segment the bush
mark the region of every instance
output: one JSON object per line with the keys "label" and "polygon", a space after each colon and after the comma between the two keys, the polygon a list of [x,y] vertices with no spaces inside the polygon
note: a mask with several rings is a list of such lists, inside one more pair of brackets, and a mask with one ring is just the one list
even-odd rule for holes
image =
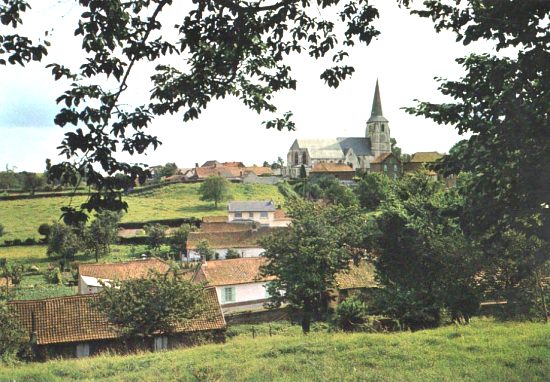
{"label": "bush", "polygon": [[45,279],[47,283],[52,284],[61,285],[63,282],[63,276],[61,271],[60,268],[56,267],[52,267],[50,266],[47,271],[43,274]]}
{"label": "bush", "polygon": [[339,328],[345,331],[362,331],[366,329],[366,325],[368,322],[367,309],[365,304],[355,296],[347,298],[338,305],[335,312],[335,322]]}
{"label": "bush", "polygon": [[29,346],[28,335],[20,328],[18,323],[8,309],[5,303],[0,303],[0,361],[10,363],[8,362],[15,361],[18,357],[22,357],[30,348]]}
{"label": "bush", "polygon": [[44,223],[40,225],[38,229],[38,233],[43,236],[47,240],[50,235],[51,231],[51,225],[46,223]]}
{"label": "bush", "polygon": [[226,254],[226,259],[234,259],[239,258],[241,257],[238,251],[232,248],[228,250]]}

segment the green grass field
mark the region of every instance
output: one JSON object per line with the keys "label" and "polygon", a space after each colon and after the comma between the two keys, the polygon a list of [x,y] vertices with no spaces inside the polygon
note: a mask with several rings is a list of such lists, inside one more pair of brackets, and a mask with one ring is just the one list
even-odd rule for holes
{"label": "green grass field", "polygon": [[[141,194],[126,196],[125,201],[129,204],[128,213],[124,215],[122,221],[126,222],[191,217],[200,218],[207,215],[222,215],[226,213],[226,204],[222,203],[218,209],[214,209],[214,203],[200,201],[198,190],[200,184],[176,184],[153,190]],[[37,239],[41,237],[37,231],[39,225],[43,223],[49,223],[60,218],[60,207],[68,205],[79,206],[86,198],[81,196],[77,196],[72,199],[68,197],[60,197],[7,201],[0,201],[0,222],[5,228],[5,234],[0,240],[7,240],[33,238]],[[273,199],[277,202],[283,203],[283,198],[275,186],[268,185],[230,184],[233,200],[252,200]]]}
{"label": "green grass field", "polygon": [[530,323],[501,323],[479,320],[467,327],[449,327],[412,333],[378,334],[353,334],[316,332],[304,337],[296,326],[272,337],[243,335],[231,338],[224,345],[207,345],[189,349],[125,356],[104,355],[94,358],[0,367],[0,381],[34,382],[47,381],[228,381],[454,381],[549,381],[550,375],[550,325]]}

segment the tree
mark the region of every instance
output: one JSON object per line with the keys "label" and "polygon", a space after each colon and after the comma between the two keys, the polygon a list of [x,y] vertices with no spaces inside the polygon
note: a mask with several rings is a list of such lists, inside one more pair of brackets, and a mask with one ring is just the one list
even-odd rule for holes
{"label": "tree", "polygon": [[155,177],[158,181],[159,180],[164,177],[166,177],[177,174],[178,170],[178,165],[177,167],[176,163],[171,162],[173,163],[167,163],[163,166],[156,172]]}
{"label": "tree", "polygon": [[166,233],[168,227],[157,223],[154,224],[146,225],[145,224],[144,228],[149,238],[149,244],[150,248],[156,250],[160,249],[161,245],[165,243]]}
{"label": "tree", "polygon": [[194,231],[194,227],[188,224],[183,224],[178,228],[171,232],[170,241],[171,246],[173,250],[179,255],[177,259],[181,259],[183,255],[187,255],[187,240],[189,233]]}
{"label": "tree", "polygon": [[333,205],[323,208],[313,203],[304,201],[295,201],[290,207],[289,215],[294,221],[287,230],[279,230],[267,238],[261,239],[261,244],[265,251],[264,255],[267,261],[260,271],[265,276],[274,276],[275,280],[271,281],[267,288],[270,297],[270,305],[274,307],[287,303],[301,312],[302,329],[304,333],[309,333],[311,320],[319,316],[323,312],[330,297],[329,290],[335,287],[335,275],[349,266],[351,260],[357,257],[359,251],[353,250],[362,246],[365,221],[358,208],[353,207],[347,208],[337,205]]}
{"label": "tree", "polygon": [[8,306],[4,301],[0,301],[0,361],[5,361],[12,360],[29,348],[29,341],[28,335],[20,326],[16,318],[10,310]]}
{"label": "tree", "polygon": [[345,331],[354,331],[361,330],[364,324],[368,321],[367,310],[365,303],[355,296],[350,296],[340,303],[337,307],[335,313],[336,323],[338,327]]}
{"label": "tree", "polygon": [[202,284],[195,284],[183,278],[175,271],[171,270],[165,274],[151,272],[146,278],[138,279],[131,279],[120,282],[114,282],[110,285],[104,285],[103,292],[98,295],[96,308],[105,314],[109,322],[124,336],[128,337],[149,338],[159,333],[171,333],[179,325],[183,325],[197,316],[204,310],[204,288]]}
{"label": "tree", "polygon": [[63,260],[65,266],[68,259],[73,259],[77,252],[82,249],[82,241],[77,232],[77,228],[60,223],[54,223],[51,227],[51,232],[48,241],[47,255],[61,257]]}
{"label": "tree", "polygon": [[380,203],[389,198],[392,192],[392,180],[384,174],[380,173],[365,173],[360,181],[356,184],[356,191],[360,205],[368,210],[373,211],[379,207]]}
{"label": "tree", "polygon": [[39,174],[33,173],[24,172],[22,173],[23,179],[23,190],[26,191],[30,192],[31,195],[34,195],[36,190],[44,186],[45,184],[45,180],[44,176]]}
{"label": "tree", "polygon": [[466,237],[461,229],[458,216],[463,204],[463,200],[455,189],[446,189],[441,183],[431,180],[427,173],[418,172],[409,174],[398,181],[393,196],[381,204],[375,217],[378,229],[372,250],[378,255],[374,258],[378,280],[382,286],[378,303],[381,312],[399,320],[403,326],[413,328],[437,326],[442,322],[442,310],[447,310],[455,322],[467,321],[477,311],[479,304],[479,292],[476,287],[476,278],[481,270],[481,260],[479,248]]}
{"label": "tree", "polygon": [[264,161],[262,166],[265,167],[270,167],[269,162],[268,161]]}
{"label": "tree", "polygon": [[90,225],[90,226],[85,229],[85,242],[86,248],[94,253],[96,262],[98,262],[100,256],[106,256],[110,254],[111,249],[111,245],[115,243],[118,238],[118,225],[121,217],[119,212],[103,210],[95,214],[95,218]]}
{"label": "tree", "polygon": [[11,189],[16,188],[20,186],[20,182],[17,175],[14,171],[14,169],[10,169],[6,164],[6,168],[5,171],[1,171],[0,174],[0,189],[8,190]]}
{"label": "tree", "polygon": [[215,259],[218,255],[215,251],[211,249],[208,242],[205,240],[200,240],[196,247],[196,251],[200,258],[204,260],[211,260]]}
{"label": "tree", "polygon": [[51,232],[52,228],[50,224],[44,223],[39,226],[38,231],[39,234],[44,236],[44,240],[47,242],[48,242]]}
{"label": "tree", "polygon": [[0,224],[0,237],[2,237],[4,235],[5,231],[4,225]]}
{"label": "tree", "polygon": [[203,201],[214,201],[215,207],[217,210],[218,203],[231,197],[229,187],[229,182],[224,177],[217,175],[212,175],[207,178],[199,187],[199,194],[201,195],[200,199]]}

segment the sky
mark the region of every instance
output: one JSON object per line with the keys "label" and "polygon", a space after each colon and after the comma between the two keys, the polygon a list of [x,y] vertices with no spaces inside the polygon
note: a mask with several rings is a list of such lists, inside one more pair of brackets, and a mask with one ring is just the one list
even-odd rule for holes
{"label": "sky", "polygon": [[[437,91],[438,84],[433,77],[459,79],[464,70],[453,60],[473,52],[489,51],[486,46],[480,44],[464,47],[450,32],[436,33],[430,20],[420,18],[397,6],[397,1],[378,0],[372,2],[380,10],[380,18],[374,23],[382,34],[368,46],[356,46],[350,52],[349,64],[355,67],[355,74],[336,89],[327,87],[319,77],[326,65],[310,58],[306,55],[291,57],[289,61],[298,82],[297,90],[280,93],[275,99],[280,115],[288,110],[293,112],[296,132],[266,130],[261,122],[274,117],[270,115],[259,115],[232,98],[212,102],[198,120],[184,123],[180,115],[158,118],[153,122],[150,133],[158,136],[163,144],[145,156],[119,158],[124,160],[152,165],[174,162],[182,169],[207,160],[241,161],[249,165],[275,161],[279,157],[284,158],[296,138],[331,138],[349,136],[364,137],[366,124],[370,114],[375,84],[379,79],[384,115],[388,119],[392,136],[406,154],[421,151],[447,152],[461,138],[452,126],[441,126],[423,118],[409,115],[401,108],[415,105],[415,99],[433,102],[451,102]],[[82,60],[79,41],[72,36],[80,10],[69,0],[40,0],[24,20],[28,33],[42,37],[47,30],[52,47],[43,63],[32,63],[23,68],[16,66],[0,66],[0,168],[15,167],[17,171],[44,171],[46,157],[55,162],[62,161],[57,149],[65,131],[52,122],[59,108],[54,101],[66,89],[66,84],[55,82],[46,65],[53,62],[62,62],[77,65]],[[125,96],[128,103],[139,102],[139,95],[147,95],[148,85],[148,67],[138,67],[130,79],[136,90]]]}

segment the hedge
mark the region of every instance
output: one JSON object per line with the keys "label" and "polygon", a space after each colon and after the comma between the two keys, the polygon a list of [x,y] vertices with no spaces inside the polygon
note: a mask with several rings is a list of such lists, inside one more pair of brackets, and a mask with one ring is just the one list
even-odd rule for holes
{"label": "hedge", "polygon": [[124,229],[142,229],[146,225],[156,224],[165,225],[169,227],[178,227],[184,224],[189,224],[194,226],[199,227],[201,223],[201,219],[196,218],[192,217],[190,218],[182,218],[166,219],[146,221],[136,222],[129,222],[119,223],[117,227]]}

